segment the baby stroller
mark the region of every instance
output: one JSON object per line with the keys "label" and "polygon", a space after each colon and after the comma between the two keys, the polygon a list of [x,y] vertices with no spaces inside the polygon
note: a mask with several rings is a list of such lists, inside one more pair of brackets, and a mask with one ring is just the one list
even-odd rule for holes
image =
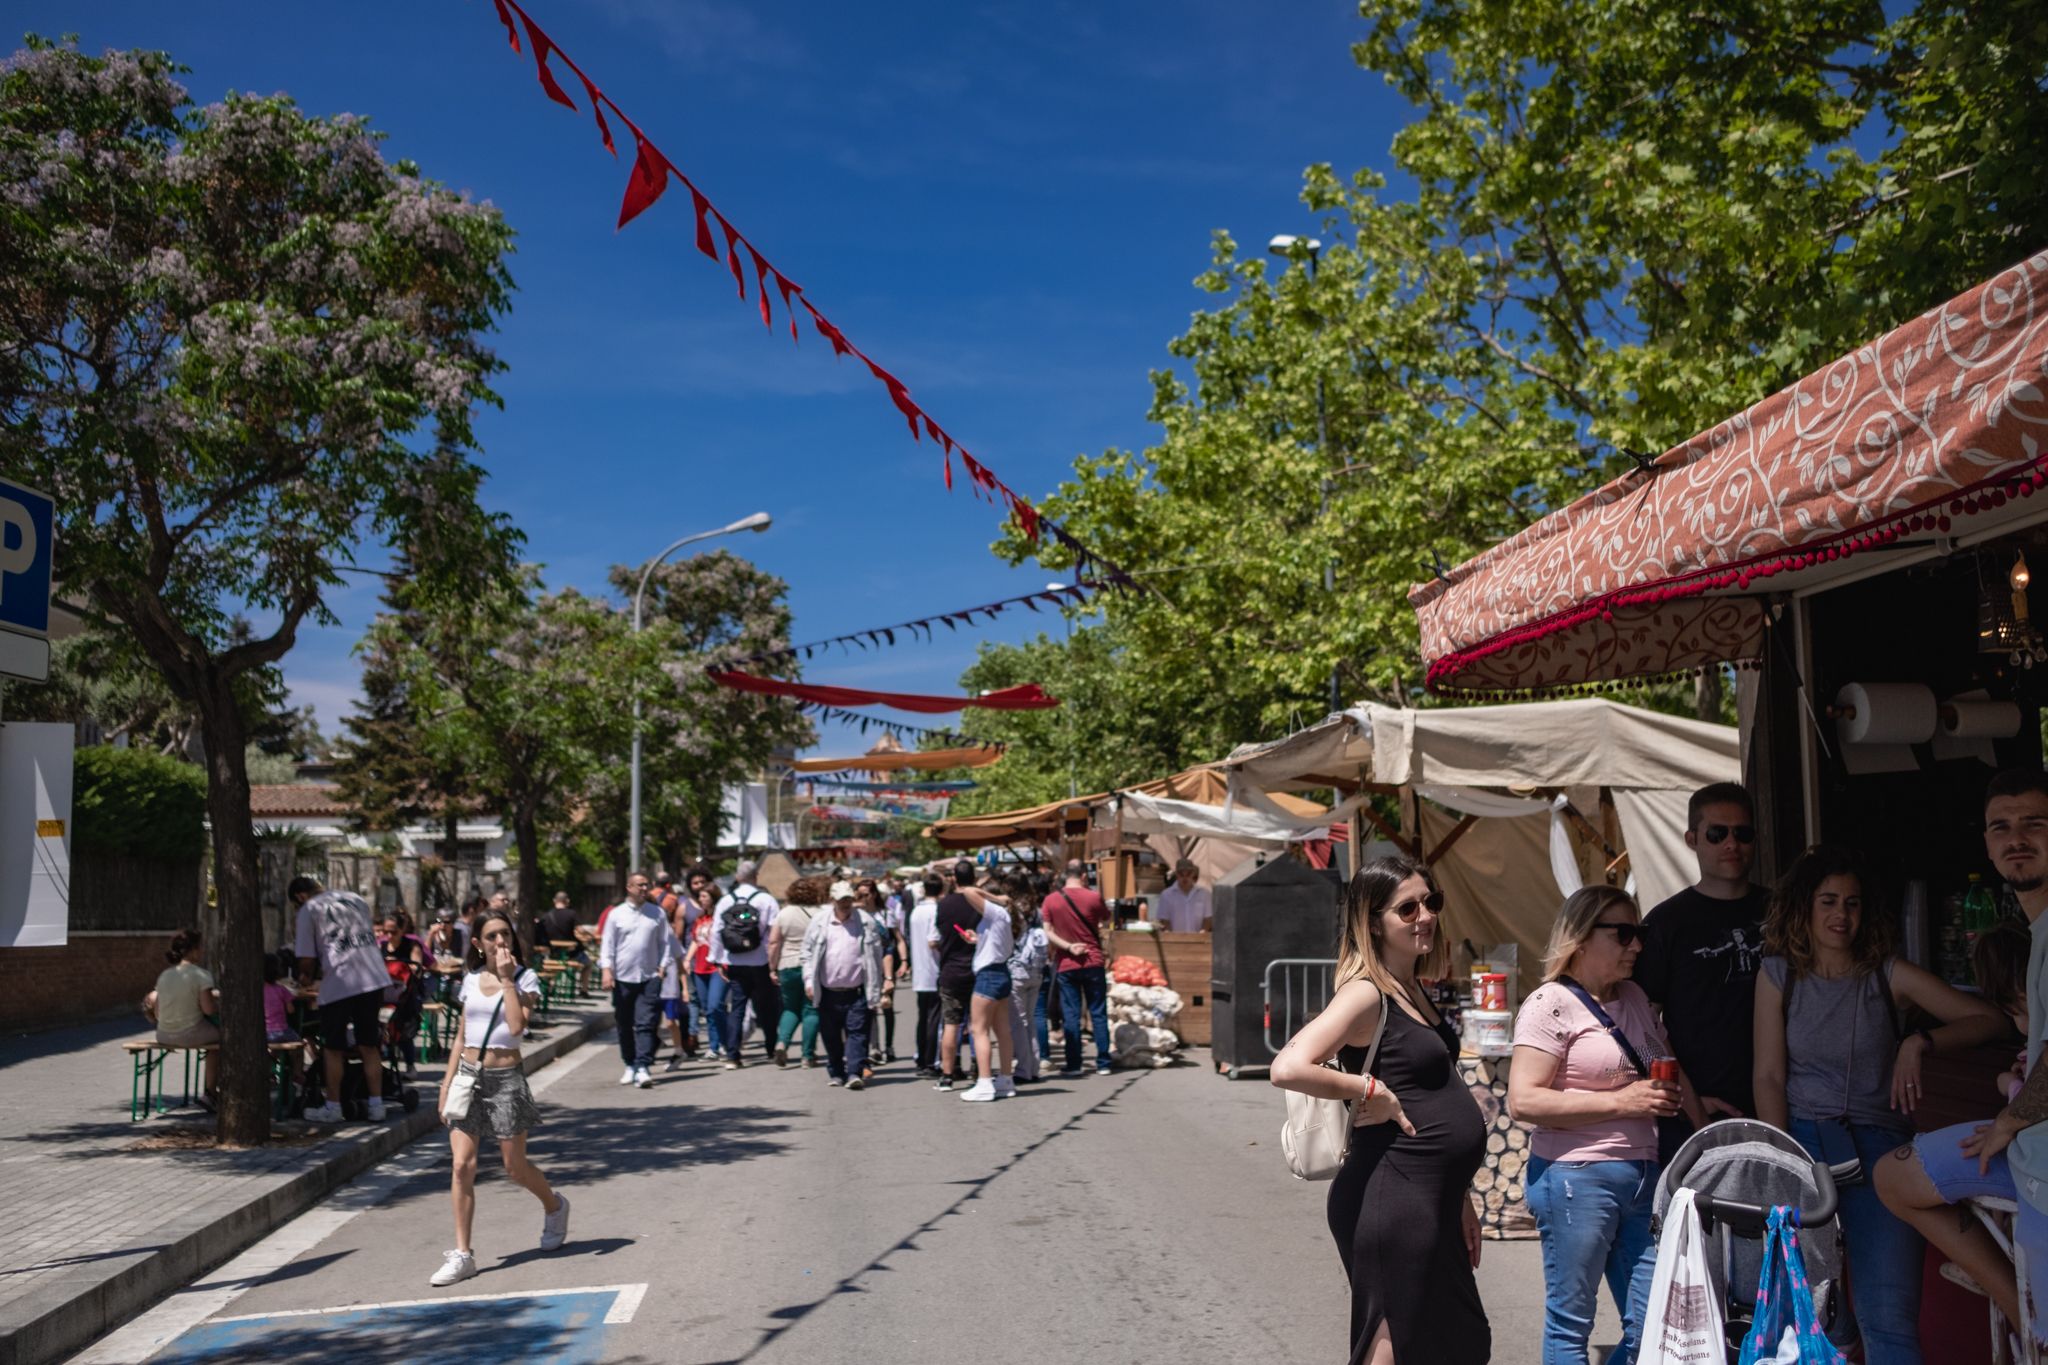
{"label": "baby stroller", "polygon": [[1706,1240],[1708,1268],[1725,1308],[1730,1363],[1736,1360],[1753,1319],[1763,1257],[1766,1220],[1773,1205],[1790,1205],[1799,1208],[1799,1243],[1819,1320],[1830,1340],[1840,1347],[1855,1341],[1853,1316],[1840,1308],[1842,1257],[1837,1193],[1833,1173],[1782,1130],[1758,1120],[1730,1119],[1704,1126],[1685,1141],[1660,1176],[1653,1202],[1653,1228],[1661,1235],[1663,1217],[1674,1189],[1692,1189]]}

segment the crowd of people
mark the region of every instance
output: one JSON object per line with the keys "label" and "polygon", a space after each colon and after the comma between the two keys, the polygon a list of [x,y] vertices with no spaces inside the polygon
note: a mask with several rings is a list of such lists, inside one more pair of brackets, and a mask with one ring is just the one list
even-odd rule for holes
{"label": "crowd of people", "polygon": [[[1623,1319],[1623,1337],[1608,1365],[1635,1361],[1656,1261],[1651,1202],[1662,1165],[1697,1127],[1726,1118],[1758,1118],[1784,1131],[1832,1171],[1840,1192],[1849,1310],[1868,1365],[1918,1363],[1922,1249],[1930,1241],[1989,1294],[2009,1321],[2048,1341],[2039,1305],[2048,1293],[2048,1125],[2048,1083],[2034,1061],[2048,1029],[2048,775],[2013,770],[1992,780],[1983,808],[1985,850],[2025,914],[1977,942],[1977,993],[1960,990],[1898,956],[1895,925],[1871,868],[1852,851],[1818,846],[1800,855],[1769,892],[1751,883],[1756,840],[1754,800],[1740,784],[1713,784],[1691,797],[1685,841],[1698,860],[1698,882],[1643,915],[1627,891],[1595,884],[1567,896],[1554,921],[1541,975],[1516,1016],[1507,1107],[1532,1132],[1524,1195],[1541,1240],[1545,1285],[1544,1365],[1585,1363],[1603,1281]],[[1456,1068],[1460,1045],[1421,984],[1445,974],[1449,946],[1440,930],[1446,901],[1427,865],[1390,856],[1362,866],[1346,886],[1334,1000],[1290,1041],[1271,1068],[1274,1085],[1352,1103],[1352,1141],[1329,1195],[1329,1224],[1352,1287],[1351,1336],[1354,1362],[1485,1362],[1493,1339],[1475,1281],[1481,1245],[1470,1186],[1485,1151],[1486,1119]],[[1998,1117],[1916,1134],[1926,1059],[2014,1036],[2026,1046],[1984,1107]],[[1957,1203],[1985,1194],[2017,1201],[2016,1237],[2035,1283],[2022,1297],[2011,1259]]]}

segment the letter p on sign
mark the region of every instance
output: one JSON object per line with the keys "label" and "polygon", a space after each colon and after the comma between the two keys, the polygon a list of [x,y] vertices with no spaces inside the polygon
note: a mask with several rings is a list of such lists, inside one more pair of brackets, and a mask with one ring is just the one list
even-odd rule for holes
{"label": "letter p on sign", "polygon": [[52,551],[54,547],[52,499],[41,493],[0,479],[0,628],[43,637],[48,633]]}

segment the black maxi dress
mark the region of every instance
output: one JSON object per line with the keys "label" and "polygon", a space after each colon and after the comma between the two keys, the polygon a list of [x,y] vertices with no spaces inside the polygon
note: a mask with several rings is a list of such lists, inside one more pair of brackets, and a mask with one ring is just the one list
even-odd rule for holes
{"label": "black maxi dress", "polygon": [[[1382,1320],[1387,1323],[1396,1365],[1485,1365],[1490,1356],[1490,1331],[1462,1233],[1462,1207],[1485,1151],[1485,1121],[1457,1070],[1458,1040],[1447,1024],[1424,1025],[1387,1000],[1391,1012],[1373,1072],[1398,1098],[1417,1133],[1411,1138],[1392,1122],[1353,1129],[1348,1157],[1329,1191],[1328,1221],[1351,1285],[1352,1365],[1365,1361]],[[1339,1053],[1340,1066],[1354,1075],[1362,1071],[1368,1049],[1346,1046]]]}

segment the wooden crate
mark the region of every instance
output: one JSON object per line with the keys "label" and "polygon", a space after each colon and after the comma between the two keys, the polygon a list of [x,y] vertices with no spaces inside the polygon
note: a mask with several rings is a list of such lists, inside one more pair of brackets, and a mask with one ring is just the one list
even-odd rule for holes
{"label": "wooden crate", "polygon": [[1126,931],[1111,934],[1107,947],[1111,958],[1128,955],[1142,958],[1159,967],[1169,986],[1182,997],[1183,1006],[1173,1025],[1183,1044],[1207,1047],[1212,1040],[1209,996],[1212,967],[1212,935],[1200,933],[1151,933]]}

